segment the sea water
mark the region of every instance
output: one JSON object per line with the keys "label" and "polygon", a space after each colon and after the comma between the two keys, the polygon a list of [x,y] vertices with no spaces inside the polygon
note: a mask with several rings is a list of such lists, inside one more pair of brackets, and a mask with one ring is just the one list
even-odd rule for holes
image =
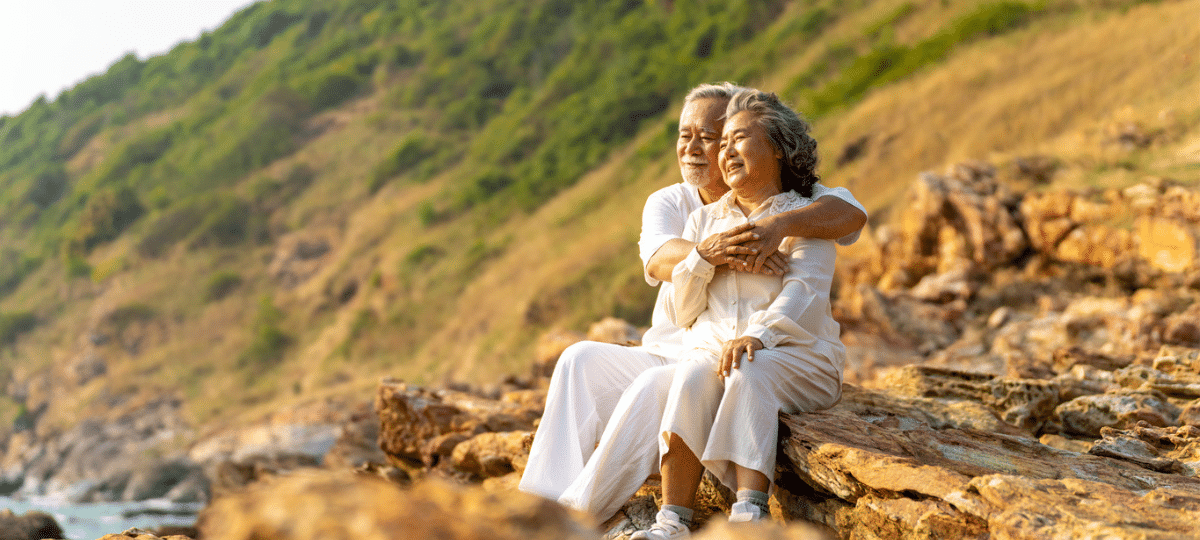
{"label": "sea water", "polygon": [[0,497],[0,509],[8,508],[18,515],[35,510],[52,515],[62,529],[66,538],[70,540],[96,540],[107,534],[120,533],[131,528],[140,528],[150,530],[166,525],[189,526],[195,523],[197,513],[203,508],[200,503],[184,504],[161,500],[115,503],[71,503],[61,499],[36,497],[19,499]]}

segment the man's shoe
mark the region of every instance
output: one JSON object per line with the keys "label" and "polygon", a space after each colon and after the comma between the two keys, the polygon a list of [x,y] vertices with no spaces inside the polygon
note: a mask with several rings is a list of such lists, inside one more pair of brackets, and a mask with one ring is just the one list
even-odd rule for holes
{"label": "man's shoe", "polygon": [[733,503],[729,517],[729,523],[755,522],[764,520],[766,517],[760,506],[748,501],[742,501]]}
{"label": "man's shoe", "polygon": [[683,523],[678,514],[669,510],[660,510],[656,515],[656,522],[648,529],[634,533],[630,538],[632,540],[672,540],[687,539],[691,537],[690,530],[687,525]]}

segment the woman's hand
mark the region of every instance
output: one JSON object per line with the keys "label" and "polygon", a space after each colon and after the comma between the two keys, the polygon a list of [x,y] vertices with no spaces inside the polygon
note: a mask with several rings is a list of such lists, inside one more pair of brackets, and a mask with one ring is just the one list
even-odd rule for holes
{"label": "woman's hand", "polygon": [[[753,229],[754,239],[747,241],[742,245],[755,251],[752,255],[741,258],[747,271],[762,273],[769,273],[782,275],[787,269],[787,259],[778,253],[778,249],[787,235],[780,223],[773,215],[758,221]],[[771,255],[778,255],[777,259]]]}
{"label": "woman's hand", "polygon": [[752,248],[741,245],[758,239],[758,234],[749,231],[756,226],[752,223],[745,223],[724,232],[713,234],[697,245],[696,249],[701,257],[714,266],[732,263],[739,266],[741,262],[737,255],[755,256],[758,252]]}
{"label": "woman's hand", "polygon": [[745,353],[749,362],[753,361],[753,352],[764,348],[763,342],[756,338],[743,336],[723,343],[723,348],[719,358],[720,362],[718,373],[721,377],[728,377],[732,370],[739,367],[742,353]]}

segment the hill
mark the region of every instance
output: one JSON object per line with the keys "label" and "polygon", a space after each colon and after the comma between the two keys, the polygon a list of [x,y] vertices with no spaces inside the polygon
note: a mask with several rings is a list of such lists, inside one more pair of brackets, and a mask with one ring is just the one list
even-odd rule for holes
{"label": "hill", "polygon": [[[381,375],[417,381],[488,380],[526,367],[535,339],[551,327],[578,329],[610,313],[645,325],[655,295],[642,281],[635,248],[641,204],[650,192],[678,178],[671,149],[680,96],[698,82],[728,80],[778,91],[815,121],[826,184],[849,186],[867,205],[878,225],[916,173],[973,157],[999,164],[1006,182],[1121,188],[1151,175],[1196,181],[1200,114],[1195,1],[914,2],[821,0],[798,2],[601,1],[465,2],[318,0],[276,0],[250,5],[215,31],[156,58],[123,57],[106,72],[0,123],[0,359],[7,384],[2,412],[12,418],[36,415],[39,432],[63,428],[132,394],[179,396],[195,426],[214,427],[264,415],[284,404],[371,392]],[[1046,179],[1021,173],[1027,163],[1045,163]]]}

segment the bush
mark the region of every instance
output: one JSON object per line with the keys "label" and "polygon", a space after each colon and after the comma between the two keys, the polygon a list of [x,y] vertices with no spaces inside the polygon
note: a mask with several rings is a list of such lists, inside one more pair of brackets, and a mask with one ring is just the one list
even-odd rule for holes
{"label": "bush", "polygon": [[370,193],[375,193],[394,177],[413,170],[427,157],[431,154],[432,147],[422,132],[412,131],[407,134],[390,154],[378,164],[374,169],[368,186]]}
{"label": "bush", "polygon": [[37,268],[42,263],[40,258],[23,254],[17,250],[7,249],[0,250],[0,298],[16,289],[28,274]]}
{"label": "bush", "polygon": [[13,313],[0,313],[0,346],[13,344],[19,336],[32,330],[37,325],[37,318],[31,312],[15,312]]}
{"label": "bush", "polygon": [[133,190],[127,187],[116,189],[102,189],[89,195],[77,227],[70,242],[70,251],[86,254],[98,245],[116,238],[130,225],[144,214],[144,209]]}
{"label": "bush", "polygon": [[34,178],[33,182],[26,196],[28,200],[32,202],[40,208],[48,207],[59,199],[65,191],[68,181],[66,170],[59,164],[55,163],[44,167]]}
{"label": "bush", "polygon": [[251,343],[241,357],[242,366],[260,369],[268,367],[278,362],[292,342],[292,337],[283,331],[279,325],[283,317],[282,311],[275,307],[271,301],[270,297],[264,296],[259,303],[259,309],[253,321]]}
{"label": "bush", "polygon": [[199,247],[216,245],[221,246],[231,246],[239,244],[246,238],[250,225],[251,211],[249,204],[235,197],[220,197],[197,230],[197,233],[190,245],[194,247]]}
{"label": "bush", "polygon": [[230,271],[222,271],[214,274],[208,279],[205,288],[205,300],[210,302],[222,299],[227,296],[243,283],[243,279],[238,273]]}

